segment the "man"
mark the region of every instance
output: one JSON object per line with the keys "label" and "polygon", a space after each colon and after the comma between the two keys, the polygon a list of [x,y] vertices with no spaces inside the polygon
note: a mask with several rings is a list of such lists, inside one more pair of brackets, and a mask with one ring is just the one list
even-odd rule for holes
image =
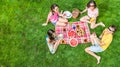
{"label": "man", "polygon": [[[91,55],[97,59],[97,64],[101,63],[100,62],[101,57],[95,54],[95,53],[104,51],[105,50],[106,50],[112,41],[113,37],[113,33],[116,31],[116,27],[113,25],[109,26],[111,27],[106,28],[100,36],[98,39],[96,35],[94,32],[91,36],[91,40],[92,46],[85,48],[85,52],[86,52]],[[99,38],[100,38],[100,39],[99,40]]]}

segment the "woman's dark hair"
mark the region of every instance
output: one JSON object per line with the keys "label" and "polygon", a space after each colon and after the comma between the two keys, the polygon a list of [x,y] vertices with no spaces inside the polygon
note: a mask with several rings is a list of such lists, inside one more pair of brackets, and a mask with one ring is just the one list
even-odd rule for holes
{"label": "woman's dark hair", "polygon": [[117,29],[115,25],[110,25],[110,27],[111,27],[115,30],[112,32],[116,32]]}
{"label": "woman's dark hair", "polygon": [[52,14],[54,14],[54,11],[55,7],[60,7],[56,4],[52,4],[50,8],[51,8]]}
{"label": "woman's dark hair", "polygon": [[53,33],[55,33],[55,31],[51,29],[49,29],[47,33],[48,36],[51,42],[52,41],[56,39],[53,37]]}
{"label": "woman's dark hair", "polygon": [[89,8],[91,3],[93,3],[94,4],[94,8],[98,7],[97,6],[95,1],[94,0],[90,0],[87,4],[88,9]]}

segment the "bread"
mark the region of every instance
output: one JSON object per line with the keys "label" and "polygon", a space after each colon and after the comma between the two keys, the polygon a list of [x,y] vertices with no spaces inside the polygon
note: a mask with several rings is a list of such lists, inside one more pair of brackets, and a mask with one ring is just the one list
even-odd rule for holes
{"label": "bread", "polygon": [[79,36],[83,36],[85,33],[83,29],[78,25],[77,24],[76,31]]}

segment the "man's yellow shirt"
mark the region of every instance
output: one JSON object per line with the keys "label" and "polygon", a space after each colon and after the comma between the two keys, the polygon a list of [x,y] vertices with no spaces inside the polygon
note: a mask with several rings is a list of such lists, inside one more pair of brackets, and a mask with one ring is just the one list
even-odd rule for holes
{"label": "man's yellow shirt", "polygon": [[105,33],[102,38],[101,41],[102,42],[104,42],[104,45],[101,45],[101,47],[103,50],[107,49],[110,44],[112,41],[113,36],[110,32],[110,34]]}

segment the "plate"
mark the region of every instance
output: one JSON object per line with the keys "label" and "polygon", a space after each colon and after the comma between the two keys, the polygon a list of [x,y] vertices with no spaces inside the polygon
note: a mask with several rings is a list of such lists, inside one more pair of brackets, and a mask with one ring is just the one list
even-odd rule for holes
{"label": "plate", "polygon": [[69,11],[64,11],[63,14],[64,17],[67,18],[71,18],[72,17],[72,13]]}
{"label": "plate", "polygon": [[78,45],[78,40],[75,38],[71,38],[69,42],[70,46],[75,47]]}

